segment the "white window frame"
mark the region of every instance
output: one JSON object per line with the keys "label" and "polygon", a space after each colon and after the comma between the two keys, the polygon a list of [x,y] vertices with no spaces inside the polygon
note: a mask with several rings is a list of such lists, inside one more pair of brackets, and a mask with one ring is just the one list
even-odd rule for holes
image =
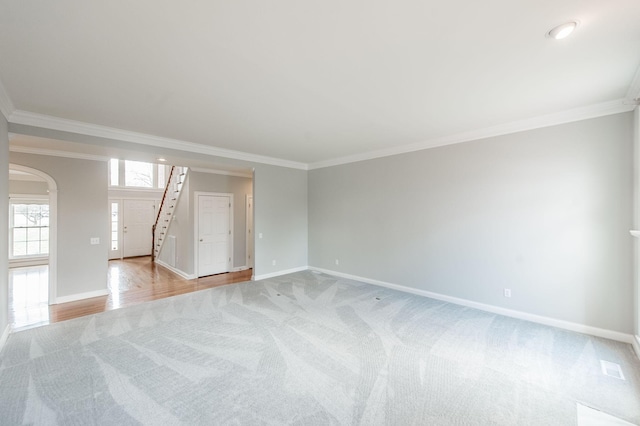
{"label": "white window frame", "polygon": [[[8,238],[9,260],[12,263],[22,261],[40,260],[49,259],[51,251],[51,204],[49,196],[33,195],[10,195],[9,202],[9,234]],[[49,226],[47,226],[49,232],[48,245],[49,245],[47,254],[40,254],[16,256],[13,255],[13,231],[14,227],[13,208],[15,204],[47,204],[49,207]]]}
{"label": "white window frame", "polygon": [[164,174],[165,180],[168,176],[168,165],[160,163],[145,163],[153,165],[152,172],[152,187],[128,186],[125,185],[125,161],[138,161],[136,160],[131,160],[117,159],[118,163],[118,185],[111,185],[111,161],[116,160],[112,158],[109,162],[108,173],[108,185],[110,189],[122,189],[140,191],[151,191],[155,192],[165,190],[166,182],[160,186],[159,177],[159,169],[164,167]]}

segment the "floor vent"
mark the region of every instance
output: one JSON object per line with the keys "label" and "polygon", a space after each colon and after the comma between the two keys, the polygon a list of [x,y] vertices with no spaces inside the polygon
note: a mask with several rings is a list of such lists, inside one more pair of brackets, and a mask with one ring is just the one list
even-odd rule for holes
{"label": "floor vent", "polygon": [[623,380],[625,380],[624,376],[621,369],[620,365],[608,361],[600,360],[602,372],[605,375],[617,378]]}

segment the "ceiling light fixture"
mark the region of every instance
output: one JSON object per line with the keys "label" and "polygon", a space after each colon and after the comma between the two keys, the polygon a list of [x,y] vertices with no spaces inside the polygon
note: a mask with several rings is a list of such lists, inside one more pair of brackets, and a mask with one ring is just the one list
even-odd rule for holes
{"label": "ceiling light fixture", "polygon": [[157,161],[162,162],[166,162],[166,159],[164,158],[157,158]]}
{"label": "ceiling light fixture", "polygon": [[578,24],[576,21],[571,21],[557,26],[550,30],[547,34],[550,37],[557,40],[563,39],[570,35],[574,31]]}

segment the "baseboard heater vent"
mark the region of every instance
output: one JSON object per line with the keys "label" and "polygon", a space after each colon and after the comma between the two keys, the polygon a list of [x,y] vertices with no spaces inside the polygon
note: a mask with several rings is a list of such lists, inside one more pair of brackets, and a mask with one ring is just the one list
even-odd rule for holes
{"label": "baseboard heater vent", "polygon": [[624,376],[621,369],[620,365],[608,361],[600,360],[602,372],[605,375],[623,380],[625,380]]}

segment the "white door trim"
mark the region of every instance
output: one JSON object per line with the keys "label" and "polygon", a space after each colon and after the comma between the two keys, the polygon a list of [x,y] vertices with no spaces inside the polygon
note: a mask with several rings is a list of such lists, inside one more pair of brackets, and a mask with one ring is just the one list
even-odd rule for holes
{"label": "white door trim", "polygon": [[245,231],[246,229],[245,256],[245,265],[249,268],[253,268],[254,264],[254,248],[255,244],[253,228],[254,227],[253,206],[253,194],[246,194],[246,204],[245,208],[246,216],[246,224]]}
{"label": "white door trim", "polygon": [[48,282],[49,280],[49,305],[56,304],[57,288],[57,199],[57,195],[58,191],[56,182],[51,176],[39,170],[24,166],[10,163],[9,170],[15,170],[24,172],[39,176],[47,182],[49,195],[49,273]]}
{"label": "white door trim", "polygon": [[[109,198],[109,210],[108,214],[109,232],[109,260],[118,259],[123,259],[123,206],[124,202],[122,198]],[[113,203],[118,203],[118,250],[113,252],[111,249],[111,204]],[[117,252],[117,255],[113,255]]]}
{"label": "white door trim", "polygon": [[194,228],[193,240],[194,254],[193,258],[194,262],[194,272],[197,278],[199,275],[199,209],[199,196],[228,196],[230,200],[230,213],[229,224],[231,233],[229,240],[229,254],[231,259],[228,266],[228,270],[231,271],[234,263],[234,257],[233,253],[234,247],[234,193],[220,193],[200,191],[194,191]]}

